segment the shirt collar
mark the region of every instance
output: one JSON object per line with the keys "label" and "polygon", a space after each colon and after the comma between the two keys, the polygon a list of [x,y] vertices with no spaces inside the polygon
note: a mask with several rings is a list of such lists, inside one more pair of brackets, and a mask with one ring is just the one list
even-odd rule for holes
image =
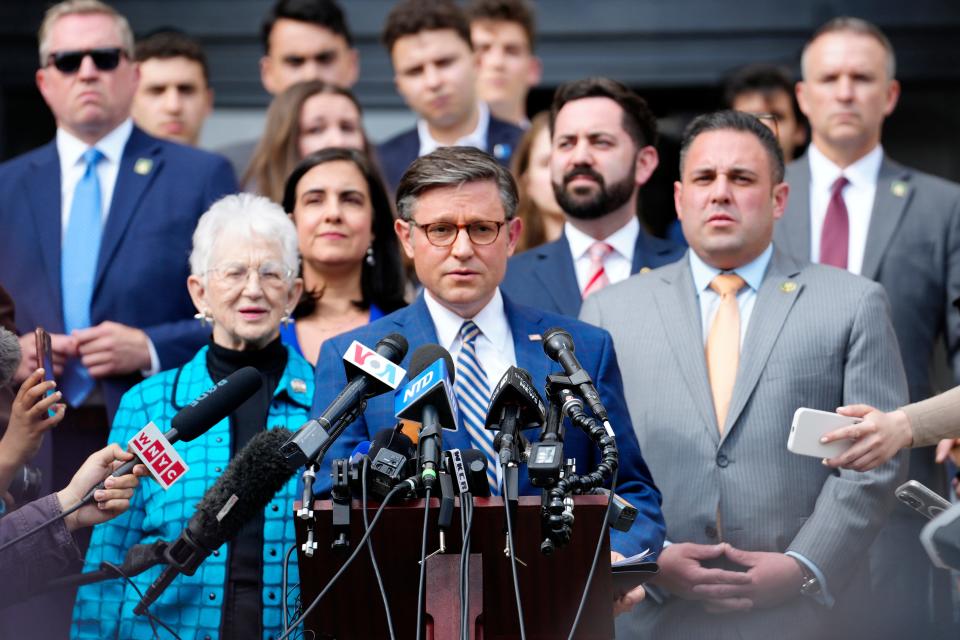
{"label": "shirt collar", "polygon": [[105,157],[107,161],[115,165],[119,165],[123,150],[132,132],[133,124],[131,119],[127,118],[120,125],[97,141],[94,145],[89,145],[62,128],[58,128],[56,134],[56,145],[62,168],[72,167],[81,162],[84,152],[91,147],[97,148]]}
{"label": "shirt collar", "polygon": [[811,177],[811,182],[816,189],[830,189],[835,181],[842,173],[854,187],[875,187],[878,178],[883,156],[883,148],[879,144],[872,150],[846,168],[841,168],[831,161],[817,148],[815,144],[811,144],[808,152]]}
{"label": "shirt collar", "polygon": [[[612,246],[614,250],[628,260],[632,261],[637,239],[640,232],[639,220],[632,216],[626,224],[602,241]],[[590,248],[597,240],[578,229],[568,222],[564,223],[564,231],[574,260],[578,260],[586,254]]]}
{"label": "shirt collar", "polygon": [[503,350],[509,338],[509,326],[505,315],[503,299],[498,287],[492,298],[483,309],[472,318],[463,318],[446,307],[434,298],[429,290],[424,289],[424,299],[435,327],[439,343],[450,352],[457,343],[460,330],[464,321],[472,319],[482,333],[493,345],[498,350]]}
{"label": "shirt collar", "polygon": [[[753,291],[758,291],[772,256],[773,247],[772,242],[759,256],[749,263],[731,271],[740,276]],[[692,250],[688,252],[691,270],[696,290],[698,294],[708,288],[712,280],[722,271],[707,264]]]}
{"label": "shirt collar", "polygon": [[[486,150],[490,116],[489,107],[483,102],[478,102],[478,118],[476,127],[471,133],[458,139],[453,146],[468,146],[482,150]],[[420,142],[419,156],[426,155],[443,146],[431,136],[428,123],[422,118],[417,120],[417,129]]]}

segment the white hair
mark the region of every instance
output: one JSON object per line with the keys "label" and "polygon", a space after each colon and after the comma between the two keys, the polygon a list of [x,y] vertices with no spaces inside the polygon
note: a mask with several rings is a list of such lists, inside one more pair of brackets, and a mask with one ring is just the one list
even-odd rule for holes
{"label": "white hair", "polygon": [[203,278],[211,267],[210,260],[217,242],[228,231],[239,233],[248,240],[257,237],[275,241],[280,245],[284,264],[296,275],[299,270],[299,261],[297,231],[293,222],[280,206],[264,197],[248,193],[242,193],[226,196],[217,201],[201,217],[192,237],[193,247],[189,260],[192,274]]}
{"label": "white hair", "polygon": [[19,365],[21,358],[21,350],[17,336],[4,328],[0,327],[0,387],[5,386],[10,382]]}

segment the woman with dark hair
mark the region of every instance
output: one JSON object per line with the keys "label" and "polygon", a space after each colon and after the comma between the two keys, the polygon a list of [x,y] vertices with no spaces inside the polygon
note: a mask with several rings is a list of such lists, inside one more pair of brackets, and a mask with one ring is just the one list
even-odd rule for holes
{"label": "woman with dark hair", "polygon": [[277,96],[268,109],[264,133],[256,148],[241,182],[244,188],[268,197],[275,202],[280,203],[286,178],[300,161],[313,152],[332,147],[350,148],[363,151],[369,156],[371,149],[362,127],[362,110],[356,98],[349,90],[318,80],[312,80],[293,85]]}
{"label": "woman with dark hair", "polygon": [[295,323],[282,329],[281,334],[285,342],[299,351],[310,363],[315,363],[322,343],[325,339],[365,324],[404,306],[405,278],[398,245],[393,228],[394,217],[383,183],[368,157],[353,149],[328,148],[306,157],[292,172],[286,183],[282,203],[296,225],[301,256],[304,294],[293,315]]}
{"label": "woman with dark hair", "polygon": [[520,252],[558,239],[562,233],[565,217],[554,195],[551,181],[549,164],[551,149],[551,142],[549,126],[549,113],[544,111],[536,115],[531,122],[531,126],[523,135],[514,154],[511,169],[516,180],[520,197],[517,215],[523,222],[523,230],[516,251]]}

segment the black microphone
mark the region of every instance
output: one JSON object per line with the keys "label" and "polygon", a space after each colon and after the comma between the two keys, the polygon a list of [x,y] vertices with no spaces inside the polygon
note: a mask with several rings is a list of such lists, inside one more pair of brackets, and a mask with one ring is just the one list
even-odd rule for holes
{"label": "black microphone", "polygon": [[446,470],[456,481],[455,487],[457,494],[469,493],[476,497],[488,497],[490,493],[490,487],[487,477],[487,459],[484,453],[476,448],[462,450],[458,449],[452,449],[445,452],[445,462]]}
{"label": "black microphone", "polygon": [[396,364],[402,361],[408,351],[408,341],[399,333],[391,333],[379,341],[372,351],[357,342],[352,343],[344,357],[349,382],[320,416],[305,423],[280,449],[292,469],[317,461],[331,444],[331,440],[340,434],[335,432],[344,420],[352,420],[362,409],[366,400],[397,387],[405,372]]}
{"label": "black microphone", "polygon": [[557,327],[548,330],[542,335],[543,348],[546,355],[551,359],[559,363],[573,384],[577,385],[582,396],[586,400],[594,414],[604,422],[608,422],[608,414],[589,375],[582,367],[574,354],[574,344],[571,335],[564,329]]}
{"label": "black microphone", "polygon": [[152,604],[179,574],[193,575],[204,560],[224,543],[233,539],[245,524],[265,509],[268,503],[293,475],[280,451],[280,444],[292,435],[288,429],[278,428],[257,433],[240,452],[235,455],[223,473],[207,491],[197,506],[195,512],[178,538],[165,549],[164,558],[168,565],[147,591],[133,613],[143,615]]}
{"label": "black microphone", "polygon": [[514,444],[518,430],[541,427],[545,420],[545,405],[534,385],[530,374],[525,370],[511,365],[503,375],[492,393],[490,405],[485,423],[486,430],[499,430],[498,449],[501,464],[505,465],[509,462],[510,452]]}
{"label": "black microphone", "polygon": [[395,486],[411,475],[410,465],[416,458],[416,448],[410,438],[396,427],[378,430],[372,441],[367,455],[370,459],[368,470],[368,491],[381,502]]}
{"label": "black microphone", "polygon": [[[171,444],[181,441],[188,442],[197,438],[232,413],[254,394],[263,385],[263,379],[259,371],[253,367],[249,366],[240,369],[218,382],[179,411],[171,420],[171,427],[163,435]],[[135,458],[116,469],[111,475],[117,477],[131,473],[134,466],[143,462],[139,459]],[[105,487],[103,481],[90,490],[82,499],[82,504],[87,504],[91,502],[96,491]]]}
{"label": "black microphone", "polygon": [[453,385],[455,374],[452,358],[445,348],[435,344],[428,344],[418,348],[411,357],[408,375],[410,382],[395,395],[395,414],[398,419],[410,419],[422,423],[418,442],[421,476],[425,487],[432,489],[436,481],[442,448],[441,437],[441,428],[457,429],[457,408]]}

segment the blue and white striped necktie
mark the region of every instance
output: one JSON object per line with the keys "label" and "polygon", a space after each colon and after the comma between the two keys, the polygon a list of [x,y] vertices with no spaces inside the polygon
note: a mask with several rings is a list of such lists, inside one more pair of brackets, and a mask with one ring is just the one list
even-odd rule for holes
{"label": "blue and white striped necktie", "polygon": [[487,379],[476,352],[476,340],[481,331],[473,321],[465,321],[460,329],[461,349],[457,358],[456,368],[455,389],[463,424],[475,447],[482,451],[487,459],[487,477],[492,496],[499,493],[497,467],[497,456],[493,446],[494,434],[485,428],[485,421],[490,401],[490,389]]}

